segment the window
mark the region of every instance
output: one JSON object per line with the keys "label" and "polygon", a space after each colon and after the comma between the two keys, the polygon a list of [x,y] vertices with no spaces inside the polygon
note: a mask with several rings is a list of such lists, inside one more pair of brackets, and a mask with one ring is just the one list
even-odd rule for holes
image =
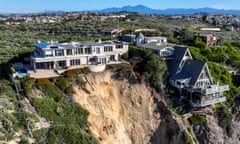
{"label": "window", "polygon": [[83,48],[78,48],[77,50],[77,54],[83,54]]}
{"label": "window", "polygon": [[115,61],[115,56],[114,55],[110,55],[110,61]]}
{"label": "window", "polygon": [[123,45],[116,45],[116,48],[119,49],[123,48]]}
{"label": "window", "polygon": [[85,48],[85,54],[92,54],[92,49],[90,48]]}
{"label": "window", "polygon": [[66,50],[67,54],[68,55],[72,55],[72,49],[68,49]]}
{"label": "window", "polygon": [[53,51],[51,50],[46,50],[45,52],[45,56],[48,57],[54,56],[53,55]]}
{"label": "window", "polygon": [[66,65],[66,61],[58,61],[57,63],[59,67],[65,67]]}
{"label": "window", "polygon": [[80,65],[80,59],[73,59],[71,60],[70,61],[70,65],[72,66],[76,65]]}
{"label": "window", "polygon": [[100,54],[100,48],[96,48],[96,53],[99,54]]}
{"label": "window", "polygon": [[112,46],[104,46],[104,52],[112,52],[113,50]]}
{"label": "window", "polygon": [[58,50],[55,50],[55,56],[64,56],[64,50],[62,49]]}

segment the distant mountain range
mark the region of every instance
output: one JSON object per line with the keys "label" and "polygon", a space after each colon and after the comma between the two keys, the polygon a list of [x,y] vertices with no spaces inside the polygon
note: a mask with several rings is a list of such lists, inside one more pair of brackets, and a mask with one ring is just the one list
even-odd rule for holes
{"label": "distant mountain range", "polygon": [[[76,11],[76,10],[73,12],[100,12],[104,13],[121,12],[135,12],[145,14],[156,14],[173,15],[192,14],[199,13],[203,13],[222,14],[231,14],[235,15],[240,16],[240,10],[233,10],[209,8],[210,7],[200,8],[195,8],[197,9],[189,8],[190,9],[184,8],[177,8],[159,9],[154,9],[147,7],[143,5],[137,5],[135,6],[126,6],[119,8],[116,7],[108,8],[100,10],[88,10],[80,11],[82,10]],[[35,13],[61,13],[68,12],[70,11],[56,10],[46,10],[43,12],[18,12],[19,14],[24,13],[24,14]],[[4,11],[0,9],[0,14],[16,14],[16,12]]]}
{"label": "distant mountain range", "polygon": [[106,13],[115,12],[124,12],[122,11],[131,12],[136,12],[144,14],[162,14],[169,15],[186,14],[203,13],[223,14],[232,14],[240,16],[240,10],[229,10],[221,9],[209,8],[209,7],[193,9],[177,8],[161,9],[154,9],[147,7],[143,5],[139,5],[135,6],[125,6],[121,8],[114,7],[112,8],[108,8],[96,11],[97,12],[102,12]]}

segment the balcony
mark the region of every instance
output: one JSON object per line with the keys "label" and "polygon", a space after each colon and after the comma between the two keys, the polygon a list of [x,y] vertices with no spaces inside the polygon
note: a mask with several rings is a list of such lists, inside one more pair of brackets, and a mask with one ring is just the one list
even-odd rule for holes
{"label": "balcony", "polygon": [[225,102],[226,101],[226,97],[222,96],[221,97],[217,97],[212,99],[210,99],[199,101],[192,102],[192,106],[195,107],[202,107],[210,105],[217,103]]}
{"label": "balcony", "polygon": [[229,89],[229,85],[220,85],[222,86],[216,85],[212,85],[207,88],[203,88],[195,90],[205,95],[211,94],[225,92],[223,91],[228,91]]}

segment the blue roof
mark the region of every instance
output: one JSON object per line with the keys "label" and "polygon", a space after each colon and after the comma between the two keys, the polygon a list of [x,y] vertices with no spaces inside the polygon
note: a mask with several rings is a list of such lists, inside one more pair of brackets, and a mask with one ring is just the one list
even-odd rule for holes
{"label": "blue roof", "polygon": [[187,50],[187,48],[186,47],[178,46],[177,45],[173,47],[175,49],[173,59],[168,60],[167,63],[168,71],[170,75],[172,75],[176,74],[176,73],[178,69],[178,67],[185,54]]}
{"label": "blue roof", "polygon": [[45,48],[50,44],[47,42],[42,42],[40,43],[36,43],[34,46],[38,48]]}

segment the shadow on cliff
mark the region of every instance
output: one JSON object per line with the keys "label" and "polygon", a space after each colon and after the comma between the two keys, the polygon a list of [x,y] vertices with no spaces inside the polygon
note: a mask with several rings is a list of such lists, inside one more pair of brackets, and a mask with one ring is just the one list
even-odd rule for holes
{"label": "shadow on cliff", "polygon": [[182,144],[184,140],[183,139],[181,131],[180,133],[180,128],[178,124],[174,118],[173,117],[172,113],[168,110],[166,106],[163,102],[159,101],[156,99],[154,99],[155,103],[157,103],[157,109],[156,113],[160,112],[160,116],[161,122],[159,126],[153,134],[150,140],[150,143],[153,144]]}

